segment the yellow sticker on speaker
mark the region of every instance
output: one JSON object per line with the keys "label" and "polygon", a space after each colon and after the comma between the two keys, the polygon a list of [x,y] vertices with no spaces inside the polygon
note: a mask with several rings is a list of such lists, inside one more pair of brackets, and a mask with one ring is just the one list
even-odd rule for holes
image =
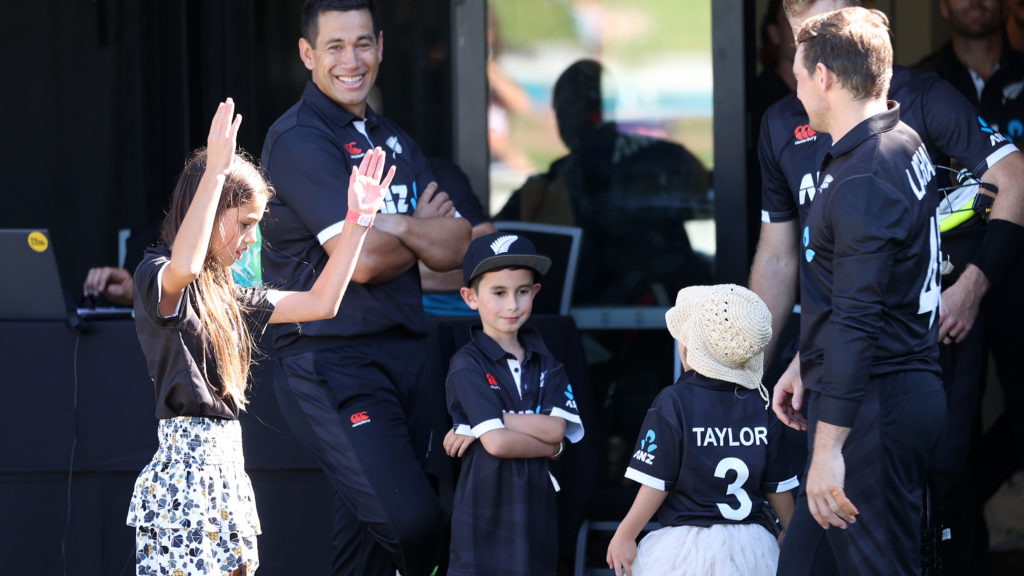
{"label": "yellow sticker on speaker", "polygon": [[28,234],[27,240],[29,247],[33,250],[39,253],[45,252],[48,248],[48,240],[45,234],[37,231],[34,231]]}

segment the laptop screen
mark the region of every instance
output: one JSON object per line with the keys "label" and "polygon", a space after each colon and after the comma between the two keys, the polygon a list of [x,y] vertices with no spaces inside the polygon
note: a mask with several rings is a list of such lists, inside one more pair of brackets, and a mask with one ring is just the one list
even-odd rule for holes
{"label": "laptop screen", "polygon": [[68,316],[55,256],[47,229],[0,229],[0,265],[3,269],[17,272],[7,276],[7,280],[0,283],[0,320],[66,320]]}

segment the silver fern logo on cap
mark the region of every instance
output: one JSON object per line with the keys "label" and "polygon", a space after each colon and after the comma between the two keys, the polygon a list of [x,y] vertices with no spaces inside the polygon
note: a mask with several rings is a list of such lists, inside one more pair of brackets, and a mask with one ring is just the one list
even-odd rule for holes
{"label": "silver fern logo on cap", "polygon": [[495,255],[496,255],[508,252],[510,245],[520,238],[516,235],[505,235],[494,240],[490,245],[490,247]]}

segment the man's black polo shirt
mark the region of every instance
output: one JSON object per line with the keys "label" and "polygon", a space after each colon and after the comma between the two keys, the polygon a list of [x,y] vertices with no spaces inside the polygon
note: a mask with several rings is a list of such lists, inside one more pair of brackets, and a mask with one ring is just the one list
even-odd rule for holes
{"label": "man's black polo shirt", "polygon": [[[309,81],[301,99],[272,125],[265,140],[261,162],[278,194],[268,203],[269,215],[263,220],[262,231],[265,244],[262,256],[264,283],[270,288],[289,290],[309,290],[329,258],[322,244],[340,232],[347,212],[347,188],[353,165],[357,166],[368,149],[379,146],[387,152],[388,165],[397,164],[395,177],[386,195],[382,214],[413,214],[420,193],[433,178],[425,158],[411,138],[391,121],[367,108],[365,123],[324,95],[313,83]],[[425,334],[418,266],[414,266],[394,279],[376,284],[350,282],[336,318],[301,324],[279,324],[274,326],[274,344],[277,350],[293,353],[329,345],[339,338],[383,333],[400,327],[412,334]]]}
{"label": "man's black polo shirt", "polygon": [[801,259],[807,266],[801,277],[801,370],[805,387],[821,392],[819,419],[838,426],[851,426],[870,378],[898,371],[927,371],[939,374],[937,336],[939,305],[939,236],[936,209],[935,170],[924,145],[913,130],[899,121],[900,105],[890,101],[888,110],[862,121],[831,148],[821,165],[821,181],[801,232]]}
{"label": "man's black polo shirt", "polygon": [[[900,120],[917,132],[931,155],[933,164],[948,164],[949,158],[955,158],[980,178],[988,169],[1016,148],[979,118],[970,102],[952,86],[934,74],[897,66],[894,70],[888,97],[900,103]],[[804,222],[815,198],[821,162],[833,142],[828,134],[816,133],[809,127],[807,115],[795,94],[790,94],[769,108],[763,118],[759,141],[759,154],[762,176],[762,222],[769,223],[792,221]],[[983,223],[976,218],[943,235],[944,241],[963,239],[972,242],[979,241],[984,232]],[[806,260],[800,259],[801,275],[806,271]],[[967,262],[963,260],[958,267],[957,275]],[[969,247],[964,250],[969,258],[972,251]]]}

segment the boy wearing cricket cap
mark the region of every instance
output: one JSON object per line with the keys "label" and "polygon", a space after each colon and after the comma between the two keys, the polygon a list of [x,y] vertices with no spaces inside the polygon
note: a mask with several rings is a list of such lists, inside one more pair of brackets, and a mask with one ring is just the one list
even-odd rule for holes
{"label": "boy wearing cricket cap", "polygon": [[467,305],[480,314],[480,323],[472,326],[470,341],[453,356],[446,384],[448,408],[456,427],[444,439],[447,454],[464,458],[453,502],[449,576],[495,573],[555,576],[557,560],[556,482],[549,470],[549,459],[559,458],[567,440],[574,443],[583,438],[583,428],[563,365],[552,357],[536,330],[522,326],[531,315],[533,300],[540,288],[538,278],[548,271],[552,260],[537,253],[531,241],[517,234],[497,232],[473,240],[463,261],[465,287],[460,292]]}
{"label": "boy wearing cricket cap", "polygon": [[[766,498],[786,528],[793,509],[793,497],[787,492],[798,486],[799,460],[782,457],[781,425],[768,406],[768,394],[762,382],[763,349],[771,337],[771,316],[765,304],[751,290],[735,285],[690,286],[679,291],[675,306],[666,313],[666,324],[676,342],[684,371],[676,383],[659,393],[644,419],[635,452],[624,476],[641,483],[637,497],[609,544],[606,560],[617,575],[691,574],[732,573],[750,575],[775,575],[780,548],[763,505]],[[637,548],[636,537],[654,514],[663,528],[647,534]]]}

